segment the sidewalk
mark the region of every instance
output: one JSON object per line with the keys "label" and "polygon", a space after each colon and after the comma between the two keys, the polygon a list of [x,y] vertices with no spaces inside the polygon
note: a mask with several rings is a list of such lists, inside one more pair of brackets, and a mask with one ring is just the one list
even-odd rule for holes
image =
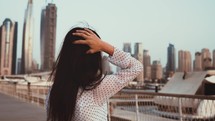
{"label": "sidewalk", "polygon": [[27,103],[15,98],[5,95],[1,93],[0,94],[0,121],[45,121],[46,119],[46,112],[43,108],[33,104]]}

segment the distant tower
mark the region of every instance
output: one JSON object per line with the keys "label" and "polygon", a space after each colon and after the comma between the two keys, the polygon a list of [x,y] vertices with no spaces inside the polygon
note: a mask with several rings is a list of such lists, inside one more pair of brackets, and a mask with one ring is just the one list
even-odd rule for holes
{"label": "distant tower", "polygon": [[167,50],[167,64],[166,68],[167,74],[168,76],[170,73],[174,73],[175,71],[175,66],[176,68],[175,63],[175,48],[173,44],[169,44],[169,46]]}
{"label": "distant tower", "polygon": [[202,68],[204,71],[207,67],[208,68],[212,67],[212,63],[211,54],[208,48],[203,48],[202,51]]}
{"label": "distant tower", "polygon": [[150,80],[151,78],[151,59],[149,53],[149,51],[147,50],[143,50],[143,58],[144,72],[144,79],[146,80]]}
{"label": "distant tower", "polygon": [[46,6],[46,8],[42,10],[41,15],[41,44],[41,70],[44,71],[50,71],[52,68],[53,64],[55,60],[55,54],[56,36],[56,27],[57,13],[57,9],[55,5],[56,4],[50,3]]}
{"label": "distant tower", "polygon": [[200,52],[196,52],[195,55],[194,67],[194,71],[202,71],[202,56]]}
{"label": "distant tower", "polygon": [[131,43],[124,43],[123,46],[123,51],[126,52],[130,53],[131,55]]}
{"label": "distant tower", "polygon": [[113,73],[111,69],[110,62],[108,61],[108,57],[107,56],[103,56],[102,59],[102,65],[103,73],[108,75]]}
{"label": "distant tower", "polygon": [[213,66],[215,69],[215,50],[213,50]]}
{"label": "distant tower", "polygon": [[152,70],[151,74],[153,74],[151,76],[152,80],[161,79],[162,79],[163,71],[162,66],[160,62],[161,61],[156,60],[154,61],[153,62],[152,67],[151,72]]}
{"label": "distant tower", "polygon": [[25,14],[23,30],[23,35],[22,52],[22,69],[21,69],[23,74],[30,73],[32,72],[32,54],[33,44],[32,46],[33,40],[33,13],[32,15],[33,11],[33,1],[31,0],[28,1],[27,9],[25,10]]}
{"label": "distant tower", "polygon": [[21,58],[18,58],[17,63],[17,74],[21,74]]}
{"label": "distant tower", "polygon": [[191,57],[191,53],[189,51],[185,51],[181,50],[178,52],[178,71],[181,72],[185,72],[183,71],[188,72],[192,71],[191,70],[192,61]]}
{"label": "distant tower", "polygon": [[[142,43],[135,43],[134,56],[137,60],[139,60],[143,65],[143,50]],[[144,82],[144,74],[143,76],[144,73],[143,72],[139,75],[138,76],[136,79],[137,81],[143,84]]]}
{"label": "distant tower", "polygon": [[16,66],[17,48],[17,39],[18,27],[18,23],[16,22],[12,22],[10,19],[6,18],[3,23],[3,24],[0,28],[0,75],[7,75],[16,74]]}

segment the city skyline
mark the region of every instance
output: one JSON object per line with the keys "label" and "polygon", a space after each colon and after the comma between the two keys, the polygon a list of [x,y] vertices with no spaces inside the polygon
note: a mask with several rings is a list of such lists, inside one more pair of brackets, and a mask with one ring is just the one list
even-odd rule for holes
{"label": "city skyline", "polygon": [[[130,42],[132,45],[137,42],[141,42],[143,45],[143,49],[149,50],[152,60],[160,60],[164,68],[167,62],[167,54],[166,49],[169,43],[175,44],[176,52],[181,49],[190,51],[192,56],[192,61],[194,58],[195,52],[199,51],[203,48],[209,48],[211,53],[213,51],[215,43],[215,36],[213,33],[215,30],[215,16],[211,16],[215,14],[215,9],[213,6],[215,1],[202,1],[198,0],[184,1],[186,0],[178,1],[165,0],[161,1],[150,1],[146,0],[142,1],[138,0],[134,2],[128,1],[121,2],[117,1],[112,2],[107,0],[103,2],[94,0],[92,1],[77,1],[75,2],[67,0],[62,1],[54,1],[58,9],[57,11],[58,15],[57,20],[56,54],[58,54],[63,39],[67,31],[73,26],[82,21],[86,21],[91,26],[99,33],[102,39],[121,49],[124,42]],[[1,0],[0,8],[2,9],[0,12],[0,22],[2,23],[5,18],[9,18],[18,22],[19,26],[18,37],[18,57],[21,57],[21,45],[22,31],[24,17],[24,13],[28,0],[18,1],[13,1],[9,0],[4,2]],[[33,45],[34,47],[33,56],[40,64],[40,50],[40,38],[40,16],[42,9],[47,5],[44,0],[34,0],[34,6],[33,10],[35,27],[34,32],[34,41]],[[132,53],[134,53],[134,49],[132,47]],[[7,7],[8,4],[12,7]],[[178,59],[176,54],[176,61]],[[11,4],[12,1],[15,4]],[[95,7],[100,6],[102,7]]]}

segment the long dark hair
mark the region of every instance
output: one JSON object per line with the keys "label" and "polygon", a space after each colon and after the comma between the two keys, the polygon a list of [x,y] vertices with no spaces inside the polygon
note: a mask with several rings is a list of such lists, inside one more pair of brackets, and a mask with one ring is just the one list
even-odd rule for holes
{"label": "long dark hair", "polygon": [[[73,44],[74,41],[79,40],[83,40],[84,38],[77,36],[75,36],[71,33],[74,33],[77,29],[83,30],[83,28],[76,27],[76,28],[71,29],[67,34],[64,40],[63,45],[52,71],[51,75],[49,79],[53,81],[52,89],[51,89],[49,98],[47,114],[47,121],[71,121],[74,115],[77,96],[77,94],[80,87],[84,91],[85,91],[93,89],[99,85],[102,79],[102,57],[101,52],[99,52],[92,54],[86,54],[87,50],[89,50],[90,49],[88,45],[81,45]],[[94,30],[93,32],[99,37],[99,36]]]}

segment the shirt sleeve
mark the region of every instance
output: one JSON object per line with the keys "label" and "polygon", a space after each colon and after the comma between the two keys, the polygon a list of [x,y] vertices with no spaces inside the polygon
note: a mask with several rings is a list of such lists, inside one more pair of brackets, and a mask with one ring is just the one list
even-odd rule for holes
{"label": "shirt sleeve", "polygon": [[130,56],[130,54],[124,52],[116,48],[114,48],[114,52],[112,57],[111,55],[109,58],[109,61],[113,64],[120,67],[121,69],[123,69],[116,73],[111,75],[107,75],[98,86],[94,89],[93,94],[94,92],[94,101],[100,105],[107,101],[108,99],[119,91],[129,83],[129,82],[134,80],[143,70],[143,65],[139,61],[134,58]]}

